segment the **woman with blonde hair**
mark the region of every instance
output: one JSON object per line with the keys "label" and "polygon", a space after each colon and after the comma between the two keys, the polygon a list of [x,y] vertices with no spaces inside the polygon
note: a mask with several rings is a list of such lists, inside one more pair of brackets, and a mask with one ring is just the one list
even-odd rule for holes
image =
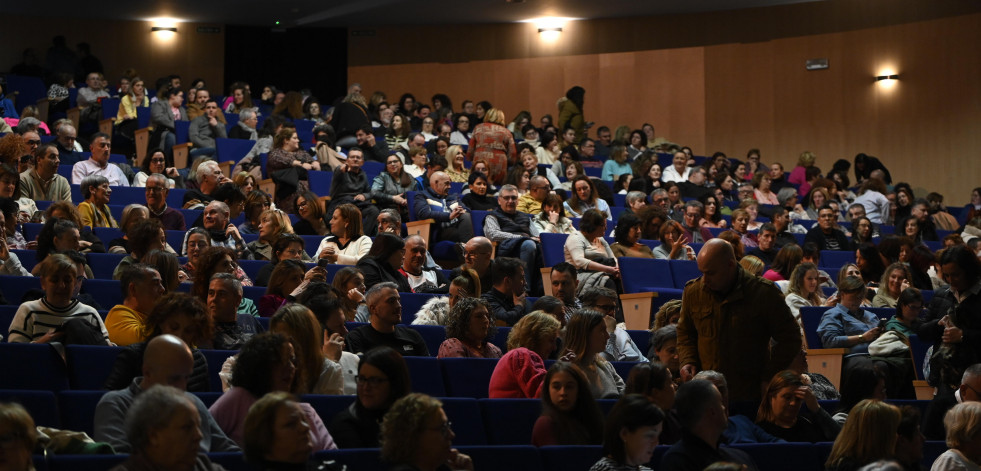
{"label": "woman with blonde hair", "polygon": [[452,182],[466,183],[468,181],[470,170],[464,167],[464,155],[461,147],[457,145],[454,145],[447,148],[445,157],[450,166],[445,171],[450,177]]}
{"label": "woman with blonde hair", "polygon": [[508,167],[515,164],[518,155],[513,135],[505,127],[505,116],[503,112],[495,108],[490,108],[485,114],[484,121],[476,126],[470,139],[466,157],[473,162],[479,159],[486,160],[488,167],[488,177],[493,184],[500,185],[504,182]]}
{"label": "woman with blonde hair", "polygon": [[787,181],[789,183],[799,185],[804,185],[806,182],[806,173],[807,169],[814,166],[816,161],[816,157],[811,151],[804,151],[799,156],[797,166],[791,171]]}
{"label": "woman with blonde hair", "polygon": [[283,333],[291,340],[296,356],[296,371],[294,377],[294,384],[290,391],[297,394],[321,394],[338,395],[343,394],[343,374],[340,364],[327,359],[323,352],[323,330],[313,312],[301,304],[291,303],[283,306],[270,318],[269,331]]}
{"label": "woman with blonde hair", "polygon": [[907,288],[911,286],[912,276],[911,272],[907,264],[900,262],[895,262],[888,267],[884,272],[880,282],[879,287],[872,301],[872,306],[876,308],[896,308],[900,294]]}
{"label": "woman with blonde hair", "polygon": [[898,407],[877,400],[865,399],[854,406],[833,445],[829,456],[825,463],[825,470],[830,471],[854,471],[868,464],[893,456],[899,427],[902,416]]}
{"label": "woman with blonde hair", "polygon": [[239,188],[240,188],[245,195],[249,195],[254,190],[258,189],[258,184],[255,176],[247,172],[238,172],[233,179],[233,183]]}
{"label": "woman with blonde hair", "polygon": [[574,356],[574,360],[583,371],[588,379],[593,396],[598,399],[617,398],[623,394],[625,383],[610,363],[603,358],[602,354],[606,349],[606,345],[610,337],[604,315],[592,310],[581,310],[572,316],[566,328],[565,341],[566,355]]}
{"label": "woman with blonde hair", "polygon": [[547,372],[544,361],[554,352],[562,324],[553,316],[541,311],[534,311],[521,318],[512,328],[508,336],[507,345],[508,352],[497,363],[489,381],[489,398],[537,398],[541,395],[544,378]]}
{"label": "woman with blonde hair", "polygon": [[293,233],[293,228],[289,218],[282,210],[264,210],[260,217],[259,232],[259,238],[246,246],[256,260],[273,260],[273,245],[280,236],[285,233]]}
{"label": "woman with blonde hair", "polygon": [[932,465],[931,471],[963,470],[970,471],[981,469],[981,402],[967,401],[956,405],[945,414],[944,421],[946,432],[946,443],[949,449],[939,456]]}
{"label": "woman with blonde hair", "polygon": [[740,264],[742,267],[744,269],[755,276],[762,276],[765,266],[764,262],[756,256],[746,255],[740,259]]}

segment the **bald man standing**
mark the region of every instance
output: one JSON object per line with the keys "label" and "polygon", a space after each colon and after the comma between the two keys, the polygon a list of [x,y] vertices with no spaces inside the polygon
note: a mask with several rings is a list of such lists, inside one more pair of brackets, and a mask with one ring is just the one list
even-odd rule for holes
{"label": "bald man standing", "polygon": [[780,290],[770,281],[753,276],[740,267],[735,258],[731,244],[721,239],[712,239],[704,245],[697,258],[698,266],[703,275],[687,283],[683,294],[677,344],[683,381],[688,381],[700,370],[717,370],[729,378],[729,389],[731,401],[760,401],[762,385],[766,385],[774,374],[788,367],[799,352],[802,344],[799,326],[793,317]]}
{"label": "bald man standing", "polygon": [[[178,337],[164,333],[150,340],[144,353],[143,376],[135,378],[130,386],[124,389],[106,393],[100,400],[95,410],[93,438],[97,441],[110,443],[116,453],[128,453],[131,449],[126,432],[125,421],[127,412],[137,396],[154,385],[172,386],[184,391],[193,369],[193,360],[190,348]],[[195,395],[185,392],[186,397],[194,404],[200,415],[201,430],[203,437],[200,444],[203,453],[240,451],[239,447],[224,434],[204,405]]]}

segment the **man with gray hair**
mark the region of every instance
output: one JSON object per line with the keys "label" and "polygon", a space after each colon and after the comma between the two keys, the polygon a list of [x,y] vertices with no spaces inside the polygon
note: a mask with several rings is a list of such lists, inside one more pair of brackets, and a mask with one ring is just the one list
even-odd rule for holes
{"label": "man with gray hair", "polygon": [[[212,417],[203,403],[195,395],[185,392],[188,380],[193,370],[193,357],[190,349],[178,336],[163,334],[149,341],[143,354],[142,375],[135,378],[129,386],[123,389],[109,392],[102,396],[95,410],[93,438],[101,442],[109,442],[117,453],[137,452],[142,448],[143,442],[127,433],[123,423],[128,422],[127,417],[140,413],[136,403],[143,396],[162,387],[172,388],[174,397],[188,401],[198,422],[196,427],[200,441],[199,448],[202,453],[219,452],[237,452],[240,448],[228,438]],[[166,411],[155,411],[162,414]]]}
{"label": "man with gray hair", "polygon": [[264,330],[255,318],[249,314],[239,313],[238,309],[243,297],[242,283],[229,273],[216,273],[211,277],[207,297],[207,307],[215,326],[212,348],[220,350],[238,350],[251,338]]}
{"label": "man with gray hair", "polygon": [[[729,412],[726,428],[722,435],[722,440],[729,445],[748,443],[773,443],[784,442],[784,440],[773,436],[755,424],[750,418],[743,415],[733,415]],[[706,370],[698,372],[693,378],[697,380],[706,380],[715,385],[722,397],[723,404],[728,412],[729,406],[728,386],[724,375],[714,370]]]}
{"label": "man with gray hair", "polygon": [[149,211],[151,218],[160,220],[162,225],[165,230],[173,230],[186,231],[186,223],[183,214],[178,210],[168,207],[167,202],[167,197],[169,193],[169,183],[167,178],[161,174],[155,173],[148,176],[145,185],[145,191],[146,205]]}
{"label": "man with gray hair", "polygon": [[374,284],[366,293],[365,297],[369,313],[369,323],[350,332],[346,339],[346,349],[352,353],[361,354],[380,346],[388,346],[405,356],[429,356],[429,351],[425,342],[419,333],[401,324],[401,310],[400,297],[395,283],[387,282]]}
{"label": "man with gray hair", "polygon": [[108,179],[110,186],[130,186],[129,180],[119,167],[109,162],[111,144],[110,137],[102,132],[94,134],[90,145],[91,157],[87,160],[78,162],[73,166],[72,173],[72,184],[80,184],[83,178],[90,175],[101,175]]}
{"label": "man with gray hair", "polygon": [[690,243],[704,243],[713,238],[711,233],[708,228],[700,225],[700,221],[703,217],[704,205],[700,202],[696,200],[691,200],[685,203],[681,223],[683,230],[683,237]]}
{"label": "man with gray hair", "polygon": [[646,199],[647,197],[643,192],[639,191],[631,191],[626,194],[625,201],[627,207],[627,211],[632,212],[636,214],[639,210],[647,205]]}
{"label": "man with gray hair", "polygon": [[433,219],[435,221],[432,227],[431,240],[446,240],[459,243],[465,243],[473,237],[473,228],[468,210],[462,203],[458,195],[450,195],[450,176],[442,171],[437,171],[430,176],[430,187],[416,193],[412,209],[417,220]]}
{"label": "man with gray hair", "polygon": [[[492,242],[498,242],[497,256],[503,256],[519,258],[524,264],[525,284],[532,295],[542,295],[541,278],[538,273],[542,265],[540,239],[531,235],[531,220],[528,214],[517,211],[518,195],[518,189],[513,185],[507,184],[502,186],[498,194],[498,208],[489,212],[484,222],[484,234]],[[549,184],[544,177],[535,177],[547,188]],[[547,194],[547,189],[539,192]]]}
{"label": "man with gray hair", "polygon": [[393,209],[382,209],[377,217],[378,231],[379,234],[384,233],[389,233],[401,236],[401,216],[397,210]]}
{"label": "man with gray hair", "polygon": [[224,174],[216,162],[212,160],[206,160],[198,165],[196,172],[196,180],[198,183],[198,189],[192,189],[187,191],[184,196],[182,203],[185,209],[200,209],[199,205],[205,205],[213,201],[212,193],[220,184],[230,181]]}
{"label": "man with gray hair", "polygon": [[[202,218],[202,227],[211,233],[212,246],[226,247],[236,252],[239,259],[247,259],[251,258],[246,245],[236,226],[230,222],[230,209],[226,203],[219,201],[212,201],[205,208]],[[189,233],[185,235],[182,245],[182,254],[187,257],[187,242]]]}
{"label": "man with gray hair", "polygon": [[745,465],[744,469],[753,470],[758,469],[750,456],[743,451],[718,445],[728,424],[726,405],[720,392],[710,381],[703,379],[694,379],[681,385],[676,395],[675,405],[683,432],[681,440],[673,445],[662,457],[659,469],[666,469],[676,471],[700,471],[719,461],[736,463]]}
{"label": "man with gray hair", "polygon": [[938,392],[931,401],[926,410],[923,423],[923,433],[928,440],[945,440],[944,415],[957,404],[965,402],[981,402],[981,362],[968,367],[963,374],[959,388],[950,393],[950,387],[942,387],[943,391]]}
{"label": "man with gray hair", "polygon": [[239,119],[235,126],[228,132],[228,137],[234,139],[243,139],[258,140],[257,132],[258,114],[253,108],[245,108],[238,113]]}

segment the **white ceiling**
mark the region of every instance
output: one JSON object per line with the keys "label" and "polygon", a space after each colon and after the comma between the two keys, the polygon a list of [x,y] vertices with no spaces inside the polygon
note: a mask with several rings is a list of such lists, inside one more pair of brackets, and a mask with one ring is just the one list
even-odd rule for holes
{"label": "white ceiling", "polygon": [[64,12],[74,17],[95,17],[124,20],[143,20],[162,17],[171,17],[185,21],[227,24],[275,26],[278,20],[281,27],[305,26],[332,27],[399,25],[429,25],[459,23],[507,23],[545,16],[555,16],[588,19],[663,15],[731,10],[808,2],[816,0],[515,0],[513,4],[505,0],[181,0],[158,1],[106,0],[98,3],[99,9],[73,0],[46,0],[41,2],[11,1],[5,8],[7,14],[48,15],[52,12]]}

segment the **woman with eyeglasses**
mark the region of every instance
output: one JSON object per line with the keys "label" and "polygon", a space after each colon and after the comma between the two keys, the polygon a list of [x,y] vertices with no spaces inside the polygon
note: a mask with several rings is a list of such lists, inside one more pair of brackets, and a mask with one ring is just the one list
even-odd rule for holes
{"label": "woman with eyeglasses", "polygon": [[434,471],[450,469],[462,471],[473,471],[474,467],[471,458],[452,447],[452,441],[455,435],[440,401],[425,394],[413,393],[397,401],[385,416],[381,428],[381,456],[384,461],[395,464],[390,470]]}
{"label": "woman with eyeglasses", "polygon": [[175,167],[166,167],[166,162],[164,153],[160,150],[156,150],[149,156],[145,157],[141,165],[139,172],[135,175],[132,186],[137,187],[145,187],[147,178],[153,174],[159,174],[164,175],[167,179],[168,188],[184,188],[183,179]]}
{"label": "woman with eyeglasses", "polygon": [[351,405],[335,415],[329,427],[331,434],[340,448],[370,448],[379,446],[380,426],[382,419],[395,402],[410,392],[411,382],[407,365],[402,355],[389,347],[377,347],[366,352],[358,365],[357,386],[357,397]]}
{"label": "woman with eyeglasses", "polygon": [[296,194],[295,201],[296,214],[301,218],[293,226],[293,232],[299,235],[316,235],[323,236],[329,234],[329,227],[325,218],[325,212],[324,203],[317,195],[310,191],[307,191]]}
{"label": "woman with eyeglasses", "polygon": [[118,228],[118,225],[109,210],[108,205],[110,201],[111,189],[107,178],[100,175],[89,175],[82,180],[81,185],[82,194],[85,201],[81,202],[78,206],[82,225],[93,229],[99,227]]}

